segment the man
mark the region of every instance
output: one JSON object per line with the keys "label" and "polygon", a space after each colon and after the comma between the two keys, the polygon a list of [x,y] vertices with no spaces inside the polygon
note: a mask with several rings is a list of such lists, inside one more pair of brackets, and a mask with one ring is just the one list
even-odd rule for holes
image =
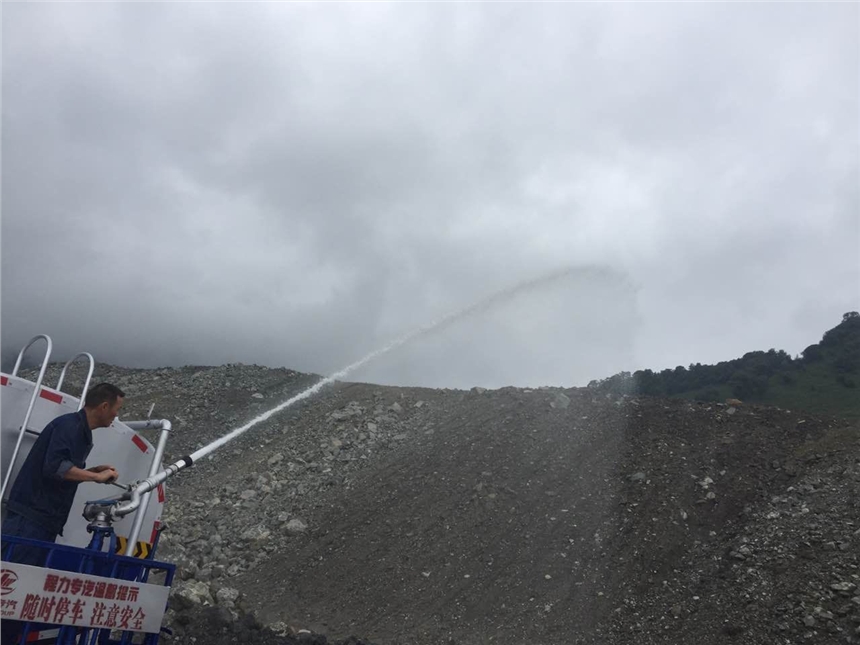
{"label": "man", "polygon": [[[86,469],[86,460],[93,446],[92,430],[110,426],[121,409],[125,394],[116,386],[106,383],[92,387],[86,395],[84,407],[80,411],[59,416],[46,426],[34,444],[24,462],[12,488],[7,503],[7,515],[2,527],[2,533],[50,542],[54,542],[66,523],[79,483],[88,481],[107,483],[118,478],[118,473],[112,465],[101,465]],[[13,560],[23,564],[42,564],[44,557],[39,548],[26,549],[19,546],[14,549]]]}
{"label": "man", "polygon": [[[7,504],[7,515],[2,525],[2,534],[53,542],[66,524],[79,483],[87,481],[107,483],[117,478],[118,474],[113,466],[105,464],[86,469],[86,460],[93,446],[92,430],[110,426],[121,409],[125,394],[114,385],[102,383],[91,388],[86,395],[84,406],[80,411],[59,416],[45,427],[31,449],[20,470],[11,490]],[[46,550],[33,546],[17,545],[13,548],[10,560],[17,563],[42,566],[46,559]],[[24,625],[18,621],[3,620],[0,629],[0,642],[4,645],[19,642]]]}

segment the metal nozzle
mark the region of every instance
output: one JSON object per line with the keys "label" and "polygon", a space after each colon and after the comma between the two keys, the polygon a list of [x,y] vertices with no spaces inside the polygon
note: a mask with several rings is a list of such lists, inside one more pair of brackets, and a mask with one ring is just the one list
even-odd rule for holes
{"label": "metal nozzle", "polygon": [[116,500],[100,500],[86,503],[83,512],[83,516],[92,526],[107,527],[111,526],[112,519],[111,512],[116,503]]}

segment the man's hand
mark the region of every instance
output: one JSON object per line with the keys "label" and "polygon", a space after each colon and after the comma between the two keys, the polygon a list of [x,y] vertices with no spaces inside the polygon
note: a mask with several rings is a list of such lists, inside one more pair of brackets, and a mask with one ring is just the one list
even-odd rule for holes
{"label": "man's hand", "polygon": [[100,483],[108,483],[117,479],[118,478],[118,474],[115,468],[111,465],[99,465],[87,469],[88,471],[97,474],[93,481]]}
{"label": "man's hand", "polygon": [[68,481],[87,482],[107,483],[118,478],[118,474],[113,466],[105,465],[101,465],[84,470],[73,466],[71,466],[62,478]]}
{"label": "man's hand", "polygon": [[95,481],[99,483],[108,483],[111,481],[118,479],[118,474],[116,470],[112,467],[106,467],[105,469],[97,472],[96,475]]}

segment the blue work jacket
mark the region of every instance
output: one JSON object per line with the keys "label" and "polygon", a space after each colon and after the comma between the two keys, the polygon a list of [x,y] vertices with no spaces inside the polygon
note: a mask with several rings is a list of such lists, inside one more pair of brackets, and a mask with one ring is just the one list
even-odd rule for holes
{"label": "blue work jacket", "polygon": [[55,534],[62,535],[62,530],[68,518],[79,483],[62,479],[72,466],[85,469],[87,458],[93,446],[92,434],[85,412],[81,411],[60,415],[46,426],[37,439],[24,462],[12,488],[7,505],[8,510],[27,518]]}

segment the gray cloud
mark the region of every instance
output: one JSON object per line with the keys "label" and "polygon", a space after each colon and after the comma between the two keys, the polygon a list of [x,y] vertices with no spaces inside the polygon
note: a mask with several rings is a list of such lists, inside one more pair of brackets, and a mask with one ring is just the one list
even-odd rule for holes
{"label": "gray cloud", "polygon": [[3,12],[2,339],[4,357],[38,331],[53,335],[60,355],[88,348],[102,361],[141,366],[238,361],[329,373],[411,329],[514,283],[566,266],[598,268],[482,313],[378,360],[354,376],[363,380],[436,386],[577,384],[621,370],[715,361],[774,346],[797,354],[860,301],[858,164],[860,79],[856,5],[428,5],[182,4],[9,5]]}

